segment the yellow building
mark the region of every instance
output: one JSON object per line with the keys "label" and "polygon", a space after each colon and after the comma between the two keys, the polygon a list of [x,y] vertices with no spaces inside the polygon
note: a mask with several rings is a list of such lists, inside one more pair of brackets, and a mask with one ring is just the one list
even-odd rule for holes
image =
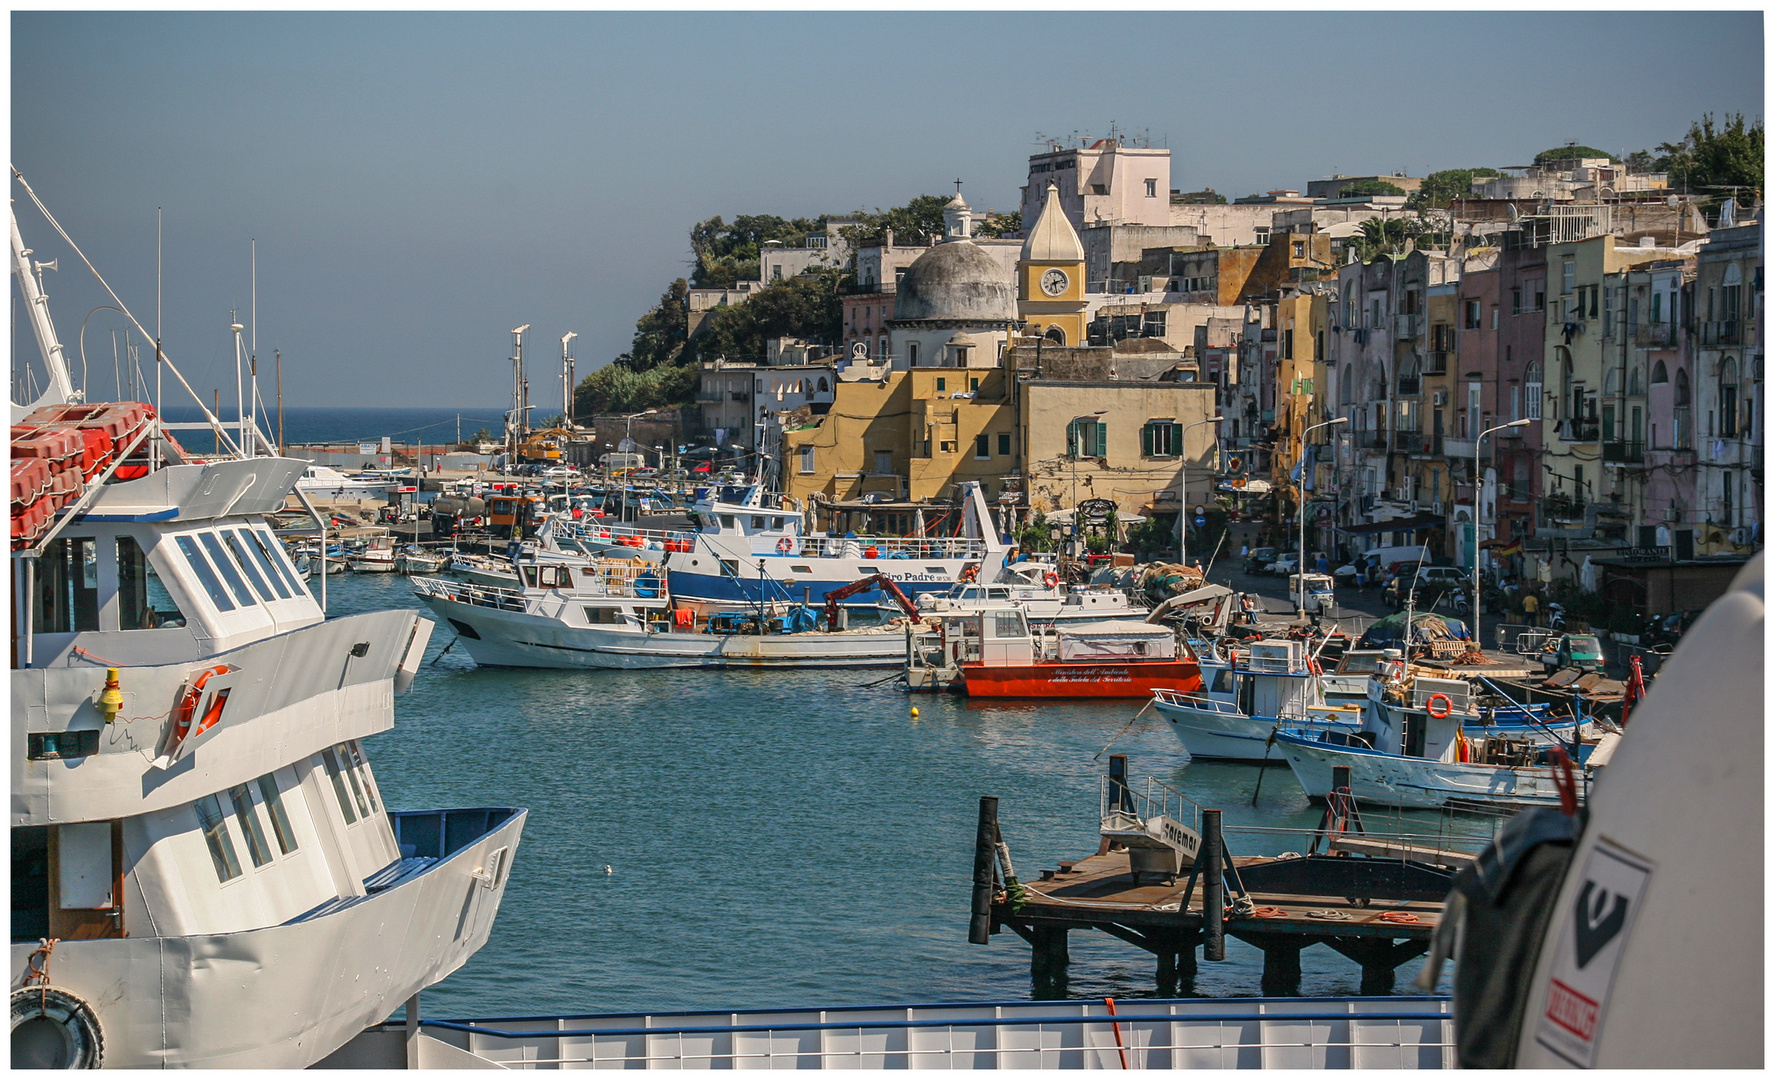
{"label": "yellow building", "polygon": [[1081,241],[1062,208],[1057,186],[1050,182],[1042,210],[1024,242],[1017,270],[1017,305],[1019,316],[1026,321],[1025,334],[1040,336],[1050,342],[1067,347],[1083,344],[1086,338],[1085,255]]}
{"label": "yellow building", "polygon": [[1027,475],[1028,509],[1033,513],[1072,507],[1087,498],[1112,499],[1124,517],[1136,515],[1148,504],[1175,506],[1181,472],[1187,464],[1189,488],[1185,503],[1190,508],[1210,501],[1216,426],[1202,422],[1214,415],[1216,387],[1200,382],[1026,380],[1018,388],[1018,410]]}
{"label": "yellow building", "polygon": [[[1275,423],[1278,433],[1271,460],[1273,483],[1290,483],[1302,453],[1302,439],[1307,428],[1330,418],[1318,389],[1325,384],[1325,365],[1329,316],[1329,295],[1296,291],[1276,301],[1272,325],[1277,329],[1277,405]],[[1325,444],[1331,430],[1323,428],[1312,436],[1314,444]],[[1328,462],[1331,455],[1320,453],[1318,460]]]}

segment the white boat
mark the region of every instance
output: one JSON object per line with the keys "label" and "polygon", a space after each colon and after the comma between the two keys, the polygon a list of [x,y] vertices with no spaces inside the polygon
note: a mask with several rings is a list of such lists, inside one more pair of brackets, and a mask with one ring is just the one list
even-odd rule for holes
{"label": "white boat", "polygon": [[310,463],[295,485],[295,489],[312,500],[329,501],[351,501],[369,499],[382,499],[397,486],[398,481],[382,477],[352,477],[330,467]]}
{"label": "white boat", "polygon": [[409,574],[431,574],[441,572],[449,563],[449,557],[443,554],[427,551],[414,545],[409,545],[397,555],[397,563],[400,571]]}
{"label": "white boat", "polygon": [[798,612],[733,612],[701,619],[688,608],[675,608],[668,592],[668,572],[655,565],[631,561],[579,559],[525,547],[516,560],[523,576],[518,588],[503,588],[424,577],[411,579],[418,597],[453,628],[476,663],[488,666],[564,668],[892,667],[902,662],[906,639],[900,626],[839,631],[791,630]]}
{"label": "white boat", "polygon": [[1149,609],[1131,602],[1122,590],[1105,587],[1067,590],[1050,562],[1027,562],[1007,565],[994,582],[959,582],[942,593],[925,593],[915,598],[920,615],[973,613],[1010,604],[1018,606],[1033,625],[1077,625],[1110,621],[1139,621],[1147,618]]}
{"label": "white boat", "polygon": [[1470,704],[1471,687],[1465,680],[1424,677],[1386,680],[1377,675],[1370,680],[1370,698],[1359,732],[1282,727],[1276,734],[1276,750],[1289,764],[1310,801],[1323,801],[1333,787],[1333,768],[1350,767],[1350,792],[1358,801],[1392,807],[1421,808],[1492,806],[1510,809],[1561,802],[1551,755],[1558,745],[1575,754],[1578,782],[1588,784],[1590,754],[1619,737],[1606,733],[1599,741],[1585,742],[1572,721],[1537,721],[1528,713],[1510,725],[1486,725]]}
{"label": "white boat", "polygon": [[497,557],[466,552],[457,552],[450,557],[447,568],[449,573],[460,576],[475,584],[499,588],[517,588],[519,577],[509,561]]}
{"label": "white boat", "polygon": [[1295,640],[1265,640],[1252,643],[1247,650],[1234,652],[1232,662],[1201,660],[1204,689],[1192,694],[1162,689],[1154,694],[1152,705],[1194,759],[1260,763],[1281,761],[1270,739],[1279,725],[1326,726],[1354,733],[1360,725],[1360,712],[1355,706],[1326,703],[1303,642]]}
{"label": "white boat", "polygon": [[[692,511],[698,530],[683,535],[683,542],[666,546],[673,534],[657,534],[678,598],[697,605],[754,605],[775,600],[823,605],[827,593],[874,574],[885,574],[913,599],[926,592],[945,592],[969,574],[988,581],[996,577],[1007,548],[997,535],[991,511],[976,482],[962,483],[962,535],[951,537],[838,536],[804,532],[800,512],[766,506],[760,489],[754,487],[740,503],[701,500]],[[873,606],[881,602],[878,593],[852,597],[854,606]]]}
{"label": "white boat", "polygon": [[386,536],[370,537],[364,547],[347,558],[346,562],[350,570],[357,572],[394,572],[397,568],[397,561],[392,537]]}
{"label": "white boat", "polygon": [[[12,690],[12,1063],[15,1068],[301,1068],[317,1062],[463,964],[488,939],[526,814],[513,808],[402,812],[385,806],[362,741],[392,727],[394,698],[416,674],[432,625],[412,611],[381,611],[329,620],[297,575],[268,524],[307,463],[268,455],[188,464],[155,418],[138,419],[110,461],[88,459],[49,513],[13,543],[14,596],[34,598],[14,609]],[[60,362],[43,304],[28,304],[46,361]],[[29,299],[36,283],[14,223],[13,264]],[[69,423],[32,413],[38,432]]]}

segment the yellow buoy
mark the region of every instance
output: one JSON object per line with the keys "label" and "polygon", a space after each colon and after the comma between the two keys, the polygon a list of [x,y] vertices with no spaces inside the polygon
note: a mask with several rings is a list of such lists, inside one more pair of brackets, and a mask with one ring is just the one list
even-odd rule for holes
{"label": "yellow buoy", "polygon": [[910,716],[913,718],[917,718],[919,715],[919,709],[915,706],[910,709]]}

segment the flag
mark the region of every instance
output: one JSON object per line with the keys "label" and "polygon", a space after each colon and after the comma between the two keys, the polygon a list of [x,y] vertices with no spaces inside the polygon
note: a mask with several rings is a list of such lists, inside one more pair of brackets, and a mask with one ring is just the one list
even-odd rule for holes
{"label": "flag", "polygon": [[1523,545],[1521,539],[1519,538],[1514,540],[1510,543],[1498,549],[1497,554],[1501,557],[1523,554]]}

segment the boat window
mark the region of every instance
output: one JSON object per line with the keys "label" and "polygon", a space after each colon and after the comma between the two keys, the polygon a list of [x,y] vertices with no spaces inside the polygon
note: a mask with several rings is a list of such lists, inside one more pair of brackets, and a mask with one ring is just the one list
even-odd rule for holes
{"label": "boat window", "polygon": [[37,633],[59,633],[98,630],[97,547],[94,538],[60,537],[45,546],[43,553],[37,560],[33,620]]}
{"label": "boat window", "polygon": [[287,598],[291,595],[281,576],[274,568],[271,561],[255,539],[251,531],[245,528],[228,533],[230,544],[245,565],[249,558],[256,560],[259,567],[275,590],[279,598]]}
{"label": "boat window", "polygon": [[194,805],[212,861],[220,881],[226,882],[242,874],[226,825],[226,821],[218,799],[214,794],[197,799]]}
{"label": "boat window", "polygon": [[589,606],[583,608],[588,623],[593,625],[606,624],[617,624],[622,622],[621,613],[617,609]]}
{"label": "boat window", "polygon": [[1025,637],[1022,620],[1016,611],[994,613],[994,637],[1000,639],[1015,639]]}
{"label": "boat window", "polygon": [[337,758],[332,748],[327,748],[322,751],[323,761],[347,825],[352,824],[357,820],[349,797],[347,793]]}
{"label": "boat window", "polygon": [[1212,684],[1210,688],[1210,693],[1230,693],[1232,686],[1232,674],[1230,669],[1222,668],[1215,672]]}
{"label": "boat window", "polygon": [[236,535],[230,530],[218,530],[228,552],[249,581],[261,600],[268,602],[276,598]]}
{"label": "boat window", "polygon": [[243,833],[253,864],[257,867],[265,866],[272,861],[272,856],[259,823],[249,787],[242,783],[230,789],[229,794],[237,820]]}
{"label": "boat window", "polygon": [[1010,589],[1003,587],[989,587],[987,590],[987,595],[989,599],[999,599],[1008,600],[1011,594]]}
{"label": "boat window", "polygon": [[724,528],[730,529],[735,527],[735,519],[734,515],[728,514],[719,514],[721,526]]}
{"label": "boat window", "polygon": [[178,546],[218,610],[225,612],[233,610],[235,605],[228,595],[214,569],[199,549],[194,538],[185,534],[175,538]]}
{"label": "boat window", "polygon": [[134,537],[125,535],[117,538],[119,617],[121,630],[135,630],[185,626],[185,617],[166,589],[157,572]]}
{"label": "boat window", "polygon": [[249,531],[276,570],[287,580],[295,596],[301,597],[307,594],[288,559],[283,546],[275,540],[269,532],[262,529]]}
{"label": "boat window", "polygon": [[737,560],[720,559],[718,561],[724,574],[733,577],[738,577],[738,564]]}
{"label": "boat window", "polygon": [[761,531],[765,528],[765,518],[761,515],[752,515],[750,519],[750,528],[754,530]]}
{"label": "boat window", "polygon": [[232,560],[224,553],[221,543],[215,535],[209,532],[196,533],[200,541],[241,606],[250,606],[257,602]]}
{"label": "boat window", "polygon": [[545,566],[540,569],[539,581],[542,588],[572,588],[572,580],[570,568],[564,567]]}
{"label": "boat window", "polygon": [[258,779],[257,783],[272,824],[272,828],[281,852],[286,855],[295,851],[298,845],[282,802],[274,774],[266,774]]}
{"label": "boat window", "polygon": [[784,527],[784,518],[780,517],[771,517],[771,529],[781,531]]}
{"label": "boat window", "polygon": [[342,745],[343,754],[351,764],[352,773],[362,779],[363,793],[370,809],[365,813],[375,812],[379,807],[371,773],[367,761],[362,753],[360,743],[356,740],[352,740]]}
{"label": "boat window", "polygon": [[938,566],[926,566],[925,571],[930,574],[941,575],[946,576],[947,573],[944,567]]}
{"label": "boat window", "polygon": [[372,810],[370,803],[366,798],[360,780],[357,760],[350,743],[339,745],[338,751],[345,764],[344,772],[362,816],[366,818],[370,817]]}
{"label": "boat window", "polygon": [[877,574],[880,573],[879,567],[871,566],[860,566],[857,571],[863,575]]}
{"label": "boat window", "polygon": [[539,575],[538,568],[532,565],[522,567],[525,580],[530,587],[538,587]]}
{"label": "boat window", "polygon": [[793,564],[790,570],[794,573],[805,574],[813,574],[811,566],[799,564]]}

